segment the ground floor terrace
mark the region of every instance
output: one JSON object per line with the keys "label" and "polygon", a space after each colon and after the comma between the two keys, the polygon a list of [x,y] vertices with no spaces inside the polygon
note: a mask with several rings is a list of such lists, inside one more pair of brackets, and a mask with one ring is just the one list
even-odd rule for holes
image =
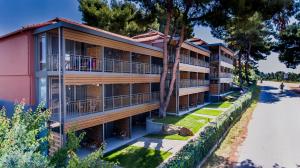
{"label": "ground floor terrace", "polygon": [[210,92],[212,96],[216,96],[220,95],[225,94],[231,91],[231,83],[223,83],[211,82],[210,87]]}
{"label": "ground floor terrace", "polygon": [[136,115],[105,123],[101,124],[91,127],[79,130],[76,131],[76,134],[85,133],[84,138],[81,143],[81,148],[77,152],[80,157],[84,157],[97,149],[102,146],[104,146],[104,153],[106,153],[116,149],[146,135],[147,134],[146,127],[146,119],[151,118],[151,111]]}
{"label": "ground floor terrace", "polygon": [[[104,155],[104,159],[110,161],[119,162],[121,166],[126,168],[139,167],[149,167],[153,168],[158,166],[162,163],[166,161],[174,155],[179,151],[186,145],[188,141],[194,138],[198,138],[200,131],[210,122],[214,122],[215,118],[216,118],[231,107],[240,94],[238,92],[234,94],[229,95],[235,98],[230,101],[220,101],[222,102],[208,104],[201,108],[198,108],[192,112],[184,115],[179,116],[169,115],[165,118],[159,118],[153,115],[151,119],[150,119],[152,123],[161,124],[168,124],[176,126],[183,127],[190,129],[194,134],[193,136],[183,136],[179,134],[165,134],[161,132],[153,132],[146,135],[116,150],[114,150]],[[149,124],[149,120],[147,123]]]}
{"label": "ground floor terrace", "polygon": [[199,92],[197,93],[184,95],[176,97],[177,96],[172,96],[167,110],[168,114],[173,115],[182,115],[201,107],[207,103],[209,102],[209,92]]}

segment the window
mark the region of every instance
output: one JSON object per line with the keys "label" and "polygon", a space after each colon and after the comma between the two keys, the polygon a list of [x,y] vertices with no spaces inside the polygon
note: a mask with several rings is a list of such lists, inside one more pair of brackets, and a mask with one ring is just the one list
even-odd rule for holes
{"label": "window", "polygon": [[46,70],[46,34],[40,34],[38,37],[38,45],[39,53],[38,51],[39,55],[39,70]]}
{"label": "window", "polygon": [[39,102],[43,101],[46,102],[47,96],[47,81],[45,77],[41,78],[39,80]]}

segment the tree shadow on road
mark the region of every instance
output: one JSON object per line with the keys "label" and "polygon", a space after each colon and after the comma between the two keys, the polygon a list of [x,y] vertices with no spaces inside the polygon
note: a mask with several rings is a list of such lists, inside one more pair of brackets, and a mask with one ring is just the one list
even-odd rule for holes
{"label": "tree shadow on road", "polygon": [[[285,90],[281,92],[280,92],[278,88],[269,86],[265,86],[261,88],[261,93],[259,101],[261,103],[266,103],[270,104],[275,103],[279,101],[283,98],[289,98],[300,97],[300,95],[295,93],[294,92],[289,90]],[[279,91],[276,91],[277,90]]]}

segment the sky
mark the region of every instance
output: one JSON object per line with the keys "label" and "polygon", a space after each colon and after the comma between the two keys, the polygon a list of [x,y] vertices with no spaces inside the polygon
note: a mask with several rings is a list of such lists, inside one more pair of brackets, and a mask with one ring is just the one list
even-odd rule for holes
{"label": "sky", "polygon": [[[61,17],[73,20],[81,23],[81,14],[78,8],[78,0],[0,0],[0,36],[13,31],[21,27],[26,25],[33,24],[45,21],[52,19],[56,17]],[[259,69],[264,72],[274,72],[280,70],[286,72],[295,72],[300,73],[300,66],[296,69],[290,69],[286,68],[284,64],[280,63],[278,59],[278,55],[276,53],[272,53],[267,60],[261,61],[259,63]],[[200,38],[210,43],[222,42],[222,41],[213,37],[210,32],[210,28],[206,27],[198,26],[194,29],[195,36]]]}

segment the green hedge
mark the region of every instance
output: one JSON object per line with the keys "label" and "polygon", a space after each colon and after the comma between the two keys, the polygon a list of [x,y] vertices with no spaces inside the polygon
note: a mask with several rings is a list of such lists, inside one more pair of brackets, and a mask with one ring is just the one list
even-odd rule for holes
{"label": "green hedge", "polygon": [[161,167],[166,168],[189,168],[196,167],[204,158],[224,134],[236,120],[240,117],[242,113],[251,103],[255,89],[254,85],[249,91],[240,97],[236,100],[231,108],[224,112],[216,118],[215,122],[208,124],[200,133],[199,138],[190,141],[174,156],[166,163]]}

